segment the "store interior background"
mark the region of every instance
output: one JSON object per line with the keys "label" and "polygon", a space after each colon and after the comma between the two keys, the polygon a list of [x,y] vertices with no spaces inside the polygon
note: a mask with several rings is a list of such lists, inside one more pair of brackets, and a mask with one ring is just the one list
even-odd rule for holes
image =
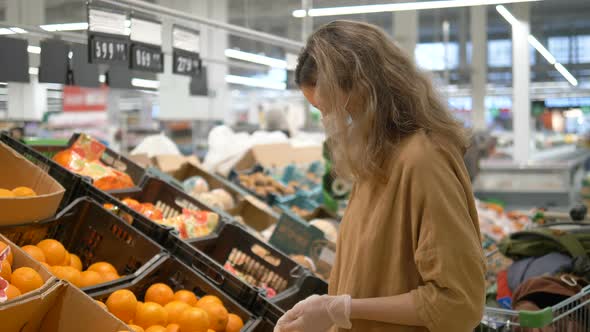
{"label": "store interior background", "polygon": [[[286,115],[291,136],[303,133],[321,133],[319,113],[306,103],[301,93],[287,82],[288,74],[306,37],[317,27],[336,19],[358,20],[380,26],[409,53],[413,53],[418,65],[432,74],[442,94],[458,119],[481,136],[479,141],[482,159],[479,176],[473,181],[478,198],[502,199],[518,207],[545,204],[567,207],[578,200],[589,153],[584,144],[590,136],[590,2],[585,0],[547,0],[504,5],[519,21],[512,25],[494,6],[486,6],[319,17],[294,17],[293,12],[297,9],[378,4],[384,1],[288,0],[165,0],[144,2],[228,25],[230,29],[194,21],[192,27],[201,32],[201,56],[207,69],[207,96],[189,96],[189,78],[171,74],[170,28],[178,20],[164,10],[153,12],[164,23],[163,46],[166,57],[164,74],[133,73],[132,89],[105,88],[95,94],[96,110],[91,104],[74,109],[66,105],[69,97],[76,97],[76,91],[65,91],[63,85],[36,83],[39,60],[37,45],[41,39],[58,36],[64,40],[85,43],[84,23],[87,19],[86,0],[0,0],[0,34],[28,39],[31,83],[0,83],[0,128],[24,127],[26,136],[67,140],[76,130],[89,133],[123,152],[130,152],[145,136],[163,132],[173,140],[185,154],[195,153],[202,158],[207,153],[209,131],[216,125],[224,124],[238,131],[252,132],[266,128],[266,113],[278,109]],[[80,23],[78,30],[52,31],[67,23]],[[543,54],[534,47],[530,35],[551,54]],[[132,4],[144,1],[120,1]]]}

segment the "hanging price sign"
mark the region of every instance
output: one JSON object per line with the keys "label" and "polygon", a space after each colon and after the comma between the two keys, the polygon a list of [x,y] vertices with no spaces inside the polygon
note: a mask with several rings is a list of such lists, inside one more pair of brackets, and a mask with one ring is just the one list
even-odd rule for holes
{"label": "hanging price sign", "polygon": [[130,38],[132,42],[131,51],[131,69],[138,70],[156,72],[163,72],[164,66],[164,56],[161,48],[162,40],[162,27],[161,23],[153,20],[142,19],[135,17],[131,17],[131,29]]}
{"label": "hanging price sign", "polygon": [[126,23],[127,15],[126,13],[114,11],[110,9],[105,9],[92,7],[88,9],[88,20],[89,24],[88,33],[89,62],[94,63],[121,64],[129,64],[129,57],[130,45]]}
{"label": "hanging price sign", "polygon": [[173,72],[180,75],[195,76],[200,72],[202,66],[202,62],[199,55],[200,49],[200,32],[175,25],[172,30],[173,52]]}

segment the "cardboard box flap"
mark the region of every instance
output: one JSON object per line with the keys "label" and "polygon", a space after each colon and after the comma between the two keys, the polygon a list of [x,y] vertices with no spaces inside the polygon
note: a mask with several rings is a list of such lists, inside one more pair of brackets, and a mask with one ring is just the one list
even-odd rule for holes
{"label": "cardboard box flap", "polygon": [[186,157],[179,155],[159,155],[152,158],[153,164],[157,167],[162,171],[166,173],[169,173],[178,169],[182,167],[186,162]]}
{"label": "cardboard box flap", "polygon": [[11,190],[16,187],[23,186],[32,188],[38,195],[33,197],[0,198],[0,225],[6,225],[37,221],[45,219],[54,215],[62,199],[65,192],[64,188],[53,178],[40,168],[32,163],[24,157],[4,144],[0,143],[0,165],[2,165],[2,172],[0,172],[0,188]]}
{"label": "cardboard box flap", "polygon": [[242,158],[235,164],[235,169],[239,171],[251,168],[256,164],[260,164],[265,167],[271,167],[275,166],[280,167],[286,166],[293,163],[298,164],[307,164],[315,161],[322,160],[322,147],[318,146],[294,147],[287,143],[279,143],[275,144],[256,145],[246,152]]}
{"label": "cardboard box flap", "polygon": [[150,157],[146,154],[135,154],[129,156],[129,159],[137,164],[142,167],[145,168],[152,166],[153,166],[153,162]]}

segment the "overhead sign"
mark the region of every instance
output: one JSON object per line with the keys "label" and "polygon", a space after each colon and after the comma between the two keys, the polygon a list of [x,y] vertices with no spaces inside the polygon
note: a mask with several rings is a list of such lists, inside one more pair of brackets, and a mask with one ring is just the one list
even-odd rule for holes
{"label": "overhead sign", "polygon": [[190,76],[198,75],[201,71],[202,63],[199,53],[200,53],[200,34],[198,31],[174,25],[172,31],[173,57],[173,73]]}
{"label": "overhead sign", "polygon": [[126,21],[127,17],[127,13],[102,8],[92,7],[88,9],[88,19],[89,25],[88,34],[89,62],[94,63],[121,64],[128,64],[130,48],[129,33]]}
{"label": "overhead sign", "polygon": [[104,86],[100,88],[87,88],[76,86],[71,86],[67,85],[63,87],[63,112],[86,112],[90,111],[95,112],[103,112],[107,110],[108,96],[108,88]]}
{"label": "overhead sign", "polygon": [[132,42],[131,49],[131,62],[130,67],[135,70],[154,72],[163,72],[164,66],[164,56],[161,48],[162,40],[162,26],[160,22],[132,17],[131,20],[131,29],[130,38]]}

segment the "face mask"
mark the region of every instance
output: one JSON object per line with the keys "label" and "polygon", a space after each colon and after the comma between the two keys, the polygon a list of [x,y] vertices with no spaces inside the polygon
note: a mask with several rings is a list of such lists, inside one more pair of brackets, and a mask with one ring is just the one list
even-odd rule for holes
{"label": "face mask", "polygon": [[[327,115],[322,117],[321,120],[323,126],[325,130],[326,136],[328,138],[332,137],[339,133],[338,127],[337,124],[337,116],[338,116],[336,112],[332,112]],[[345,103],[343,107],[345,111],[350,98],[350,94]],[[349,116],[347,120],[348,125],[352,125],[352,118]]]}

